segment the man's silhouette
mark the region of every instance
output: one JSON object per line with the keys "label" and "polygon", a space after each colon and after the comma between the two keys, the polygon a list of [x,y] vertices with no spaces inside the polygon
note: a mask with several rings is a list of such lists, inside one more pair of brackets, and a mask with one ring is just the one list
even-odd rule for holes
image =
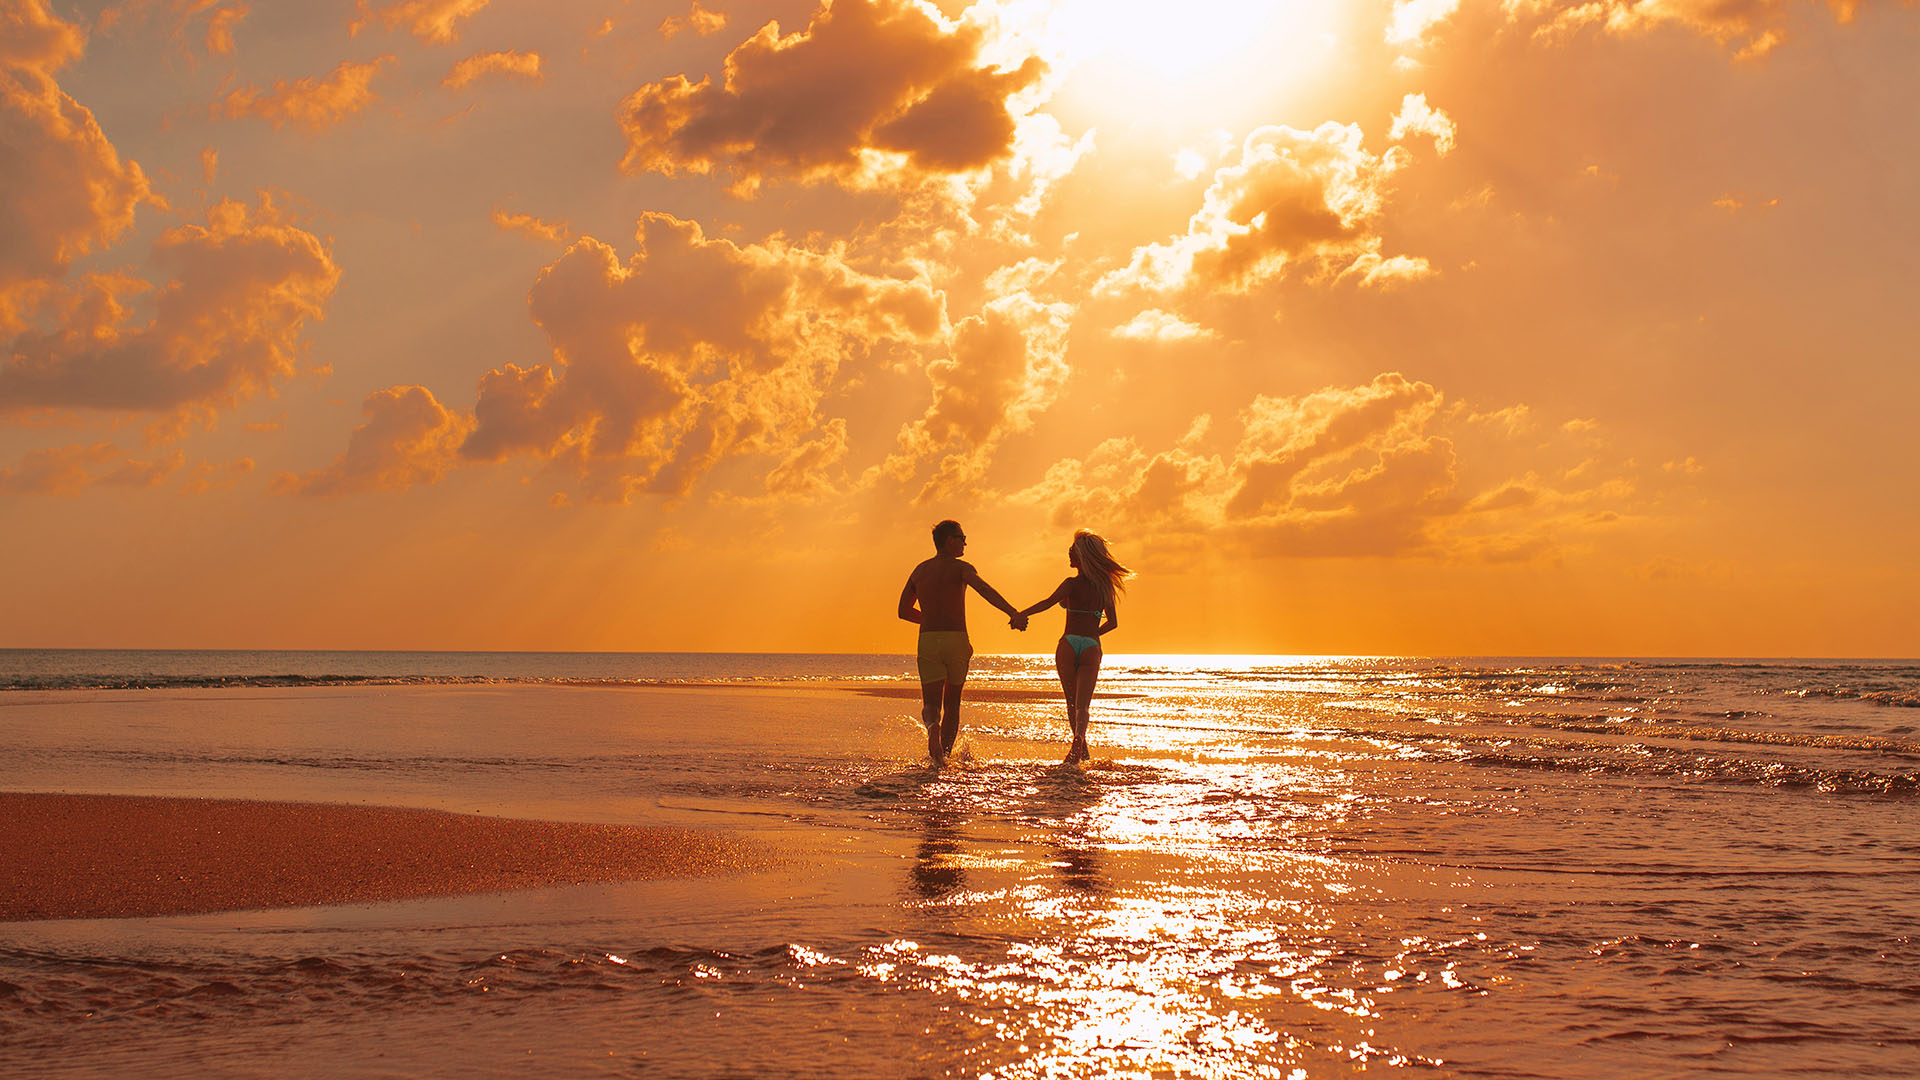
{"label": "man's silhouette", "polygon": [[932,536],[937,554],[914,568],[901,594],[898,609],[900,619],[919,624],[918,667],[923,690],[923,723],[927,728],[929,756],[938,767],[952,750],[959,731],[959,711],[963,686],[973,652],[967,632],[965,616],[965,590],[970,586],[997,608],[1009,615],[1012,628],[1024,631],[1027,620],[978,575],[974,567],[960,558],[968,541],[958,522],[946,519],[933,527]]}

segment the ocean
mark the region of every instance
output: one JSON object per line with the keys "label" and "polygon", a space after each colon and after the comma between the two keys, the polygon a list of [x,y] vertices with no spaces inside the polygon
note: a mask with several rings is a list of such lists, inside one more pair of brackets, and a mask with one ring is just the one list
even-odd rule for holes
{"label": "ocean", "polygon": [[928,768],[908,656],[0,651],[0,790],[207,796],[398,805],[538,819],[659,824],[725,831],[778,855],[770,869],[731,877],[653,881],[375,904],[139,919],[0,923],[0,1075],[51,1076],[1276,1077],[1418,1074],[1461,1077],[1920,1076],[1920,662],[1113,655],[1094,699],[1090,766],[1060,767],[1067,732],[1050,657],[978,657],[955,761]]}

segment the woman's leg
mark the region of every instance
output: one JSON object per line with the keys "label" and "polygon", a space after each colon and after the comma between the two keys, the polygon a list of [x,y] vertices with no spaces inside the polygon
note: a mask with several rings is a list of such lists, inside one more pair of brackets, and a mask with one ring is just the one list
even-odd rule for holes
{"label": "woman's leg", "polygon": [[1088,728],[1090,724],[1090,702],[1096,685],[1103,654],[1101,647],[1097,645],[1089,648],[1077,658],[1072,696],[1076,709],[1075,747],[1082,760],[1090,756],[1087,740]]}
{"label": "woman's leg", "polygon": [[[1077,733],[1079,729],[1075,708],[1077,679],[1077,659],[1072,646],[1063,639],[1056,645],[1056,664],[1063,690],[1063,696],[1066,706],[1070,734]],[[1071,750],[1066,761],[1074,760]]]}

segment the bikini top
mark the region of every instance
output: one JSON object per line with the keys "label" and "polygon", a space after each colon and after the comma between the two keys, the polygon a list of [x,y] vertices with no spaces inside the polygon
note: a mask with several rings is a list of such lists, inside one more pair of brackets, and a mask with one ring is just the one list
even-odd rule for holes
{"label": "bikini top", "polygon": [[1073,609],[1069,607],[1063,609],[1067,612],[1077,614],[1104,615],[1104,611],[1098,609],[1090,610]]}

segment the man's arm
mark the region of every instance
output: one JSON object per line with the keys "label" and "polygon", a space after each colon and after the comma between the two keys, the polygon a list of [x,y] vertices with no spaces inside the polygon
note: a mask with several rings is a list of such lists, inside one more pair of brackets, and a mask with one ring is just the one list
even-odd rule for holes
{"label": "man's arm", "polygon": [[900,596],[898,607],[898,615],[900,619],[918,624],[922,621],[922,613],[917,609],[916,604],[917,595],[913,578],[910,576]]}
{"label": "man's arm", "polygon": [[964,564],[963,580],[991,604],[1013,619],[1019,617],[1020,613],[994,589],[984,581],[970,564]]}

